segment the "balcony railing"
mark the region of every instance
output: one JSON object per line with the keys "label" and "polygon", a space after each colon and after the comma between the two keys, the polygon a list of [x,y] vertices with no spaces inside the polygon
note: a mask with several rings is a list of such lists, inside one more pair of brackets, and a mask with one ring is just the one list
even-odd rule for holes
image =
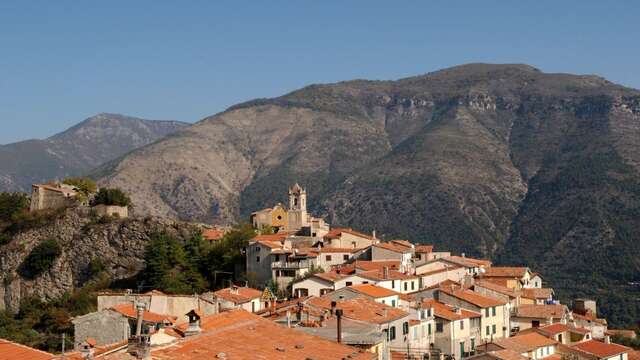
{"label": "balcony railing", "polygon": [[300,261],[292,262],[282,261],[272,262],[271,266],[273,270],[274,269],[301,269],[308,268],[310,263],[306,260],[302,260],[304,261]]}

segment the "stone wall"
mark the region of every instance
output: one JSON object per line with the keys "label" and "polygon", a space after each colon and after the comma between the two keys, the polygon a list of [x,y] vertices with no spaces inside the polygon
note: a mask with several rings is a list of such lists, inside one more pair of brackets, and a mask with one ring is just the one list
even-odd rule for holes
{"label": "stone wall", "polygon": [[72,322],[74,325],[74,345],[77,350],[81,343],[87,340],[87,338],[94,338],[98,346],[103,345],[116,343],[125,340],[130,336],[131,328],[128,319],[124,316],[113,311],[103,310],[74,318]]}
{"label": "stone wall", "polygon": [[128,218],[128,206],[101,205],[97,205],[92,208],[98,216],[113,216],[121,218]]}

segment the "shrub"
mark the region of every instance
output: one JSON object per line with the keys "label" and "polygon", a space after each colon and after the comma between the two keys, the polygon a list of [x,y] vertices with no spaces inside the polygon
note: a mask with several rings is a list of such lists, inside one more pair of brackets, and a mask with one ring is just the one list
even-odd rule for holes
{"label": "shrub", "polygon": [[112,189],[106,188],[101,188],[93,200],[92,205],[125,206],[129,206],[131,202],[129,197],[121,190],[116,188]]}
{"label": "shrub", "polygon": [[0,235],[0,246],[7,244],[12,240],[12,236],[9,234],[3,233],[1,234]]}
{"label": "shrub", "polygon": [[29,204],[29,199],[26,194],[22,193],[18,193],[0,192],[0,222],[11,222],[16,215],[21,212],[28,210]]}
{"label": "shrub", "polygon": [[47,239],[35,247],[25,259],[22,265],[23,275],[34,277],[49,269],[57,258],[61,253],[61,248],[55,239]]}
{"label": "shrub", "polygon": [[66,178],[62,183],[76,187],[80,192],[86,195],[97,192],[97,187],[96,182],[89,178]]}

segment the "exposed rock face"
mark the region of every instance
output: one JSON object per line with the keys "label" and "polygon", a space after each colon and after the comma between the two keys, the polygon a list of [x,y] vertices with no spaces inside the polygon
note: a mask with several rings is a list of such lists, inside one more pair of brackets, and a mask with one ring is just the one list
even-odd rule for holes
{"label": "exposed rock face", "polygon": [[30,191],[30,184],[66,177],[82,175],[91,169],[120,156],[136,148],[149,144],[174,132],[187,125],[186,123],[171,121],[151,121],[114,114],[98,114],[63,132],[44,140],[29,140],[0,146],[0,191]]}
{"label": "exposed rock face", "polygon": [[[90,279],[89,264],[94,259],[99,259],[105,266],[105,271],[114,279],[122,279],[132,277],[144,268],[144,253],[146,244],[154,233],[166,233],[182,240],[188,239],[197,229],[194,225],[166,220],[134,218],[103,224],[92,224],[88,217],[81,216],[80,212],[74,209],[68,209],[64,216],[45,226],[36,228],[17,234],[9,244],[0,247],[0,309],[7,309],[17,310],[22,298],[35,296],[45,300],[54,299],[75,288],[80,287]],[[20,273],[19,268],[32,249],[46,239],[56,239],[62,250],[62,254],[56,259],[51,268],[33,279],[24,277]]]}
{"label": "exposed rock face", "polygon": [[[122,187],[131,193],[138,209],[156,215],[198,220],[227,222],[245,217],[249,212],[282,200],[288,186],[297,180],[308,187],[310,205],[335,225],[348,225],[392,237],[404,237],[455,251],[524,263],[545,272],[550,280],[587,274],[594,265],[606,279],[638,280],[640,247],[634,230],[640,226],[640,139],[640,92],[614,84],[598,77],[543,73],[527,65],[470,64],[397,81],[352,81],[326,85],[313,85],[278,98],[250,101],[208,118],[174,136],[137,150],[99,171],[102,183]],[[561,280],[550,285],[566,286]]]}

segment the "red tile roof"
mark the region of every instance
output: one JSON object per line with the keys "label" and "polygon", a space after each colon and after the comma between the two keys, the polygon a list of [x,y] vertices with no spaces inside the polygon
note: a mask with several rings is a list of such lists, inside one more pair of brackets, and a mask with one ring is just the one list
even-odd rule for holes
{"label": "red tile roof", "polygon": [[53,354],[49,353],[16,343],[4,339],[0,339],[0,360],[49,360],[54,358]]}
{"label": "red tile roof", "polygon": [[526,273],[526,272],[530,270],[526,267],[499,267],[491,266],[493,267],[486,268],[483,276],[488,277],[501,277],[518,278],[522,278]]}
{"label": "red tile roof", "polygon": [[558,342],[554,340],[542,335],[535,332],[525,334],[521,335],[517,335],[513,337],[503,339],[495,340],[494,343],[501,347],[505,349],[510,349],[517,352],[522,353],[534,350],[538,348],[558,344]]}
{"label": "red tile roof", "polygon": [[528,358],[523,356],[519,353],[515,351],[508,349],[504,349],[500,350],[497,350],[488,352],[487,354],[497,359],[502,360],[527,360]]}
{"label": "red tile roof", "polygon": [[255,289],[247,287],[236,287],[234,288],[227,288],[219,290],[214,292],[214,296],[218,297],[236,304],[241,304],[246,303],[262,296],[262,291]]}
{"label": "red tile roof", "polygon": [[414,248],[414,244],[406,240],[398,239],[393,239],[395,240],[391,240],[388,242],[393,244],[405,247],[409,249]]}
{"label": "red tile roof", "polygon": [[415,252],[418,253],[429,253],[433,252],[433,245],[415,245]]}
{"label": "red tile roof", "polygon": [[282,241],[286,239],[287,235],[285,234],[260,234],[253,238],[252,240],[259,241]]}
{"label": "red tile roof", "polygon": [[[143,320],[154,323],[162,323],[166,321],[173,323],[178,319],[174,316],[161,314],[144,310],[143,313]],[[110,309],[123,315],[129,318],[133,319],[137,318],[137,312],[135,308],[135,304],[131,303],[124,303],[111,307]]]}
{"label": "red tile roof", "polygon": [[406,253],[411,252],[411,249],[402,245],[398,245],[393,243],[377,243],[379,244],[375,244],[372,246],[399,253]]}
{"label": "red tile roof", "polygon": [[359,285],[352,285],[351,288],[356,291],[374,298],[388,297],[389,296],[399,295],[399,293],[389,289],[371,284],[361,284]]}
{"label": "red tile roof", "polygon": [[343,232],[344,233],[350,234],[359,237],[371,240],[375,239],[373,237],[367,234],[361,232],[355,231],[351,228],[333,228],[326,234],[325,234],[323,238],[330,239],[337,238],[341,236]]}
{"label": "red tile roof", "polygon": [[376,261],[370,261],[358,260],[353,263],[354,267],[360,270],[379,270],[387,267],[391,270],[398,270],[400,267],[400,260]]}
{"label": "red tile roof", "polygon": [[460,308],[457,309],[452,306],[445,304],[439,302],[434,299],[424,299],[421,304],[421,308],[427,308],[432,307],[434,310],[434,314],[436,317],[443,318],[447,320],[451,321],[469,318],[474,318],[481,317],[481,314],[476,312],[470,311]]}
{"label": "red tile roof", "polygon": [[[366,297],[357,297],[347,300],[337,301],[337,308],[342,309],[344,317],[353,320],[377,324],[382,324],[402,318],[409,314],[400,309],[379,303]],[[324,296],[319,298],[312,298],[307,301],[308,305],[325,310],[330,310],[332,300],[328,297]]]}
{"label": "red tile roof", "polygon": [[225,234],[223,230],[213,229],[208,229],[204,231],[203,231],[202,235],[204,239],[212,241],[219,240],[223,238]]}
{"label": "red tile roof", "polygon": [[383,268],[378,270],[372,270],[368,271],[360,272],[355,275],[357,275],[364,278],[376,281],[393,280],[405,280],[419,278],[419,275],[413,275],[405,274],[401,272],[394,270],[388,270],[388,276],[385,276]]}
{"label": "red tile roof", "polygon": [[538,328],[537,330],[544,333],[551,335],[555,335],[559,333],[566,332],[570,332],[584,334],[590,333],[590,330],[583,328],[579,328],[560,323],[556,323],[554,324],[546,325]]}
{"label": "red tile roof", "polygon": [[202,334],[182,339],[175,343],[159,349],[152,349],[152,358],[160,360],[214,359],[222,358],[221,353],[227,359],[303,359],[308,358],[319,359],[341,359],[349,357],[353,359],[372,359],[375,355],[371,353],[363,353],[354,348],[281,326],[271,321],[242,310],[235,310],[205,317],[201,321]]}
{"label": "red tile roof", "polygon": [[552,298],[553,290],[549,288],[524,288],[521,290],[522,296],[523,297],[529,299],[548,299]]}
{"label": "red tile roof", "polygon": [[588,314],[584,315],[574,312],[573,315],[574,319],[575,319],[597,323],[602,325],[606,325],[608,320],[595,317],[593,314]]}
{"label": "red tile roof", "polygon": [[469,257],[455,256],[449,256],[441,258],[442,260],[451,262],[467,267],[478,267],[482,266],[486,268],[492,265],[491,261],[487,260],[470,258]]}
{"label": "red tile roof", "polygon": [[520,294],[520,292],[502,285],[496,283],[491,281],[481,280],[475,280],[474,286],[482,287],[483,288],[497,292],[501,294],[506,295],[513,298],[517,298]]}
{"label": "red tile roof", "polygon": [[581,352],[596,356],[599,358],[606,358],[630,351],[631,349],[627,347],[618,344],[610,343],[609,344],[602,342],[594,340],[589,340],[587,341],[578,343],[569,347],[580,352]]}
{"label": "red tile roof", "polygon": [[532,305],[528,304],[526,305],[520,305],[517,309],[515,317],[534,318],[538,318],[547,319],[551,317],[555,319],[561,319],[565,313],[565,306],[560,304],[552,305]]}
{"label": "red tile roof", "polygon": [[444,293],[479,307],[482,308],[486,308],[496,306],[505,305],[506,301],[491,297],[482,295],[477,293],[470,290],[454,289],[444,287],[439,290]]}

